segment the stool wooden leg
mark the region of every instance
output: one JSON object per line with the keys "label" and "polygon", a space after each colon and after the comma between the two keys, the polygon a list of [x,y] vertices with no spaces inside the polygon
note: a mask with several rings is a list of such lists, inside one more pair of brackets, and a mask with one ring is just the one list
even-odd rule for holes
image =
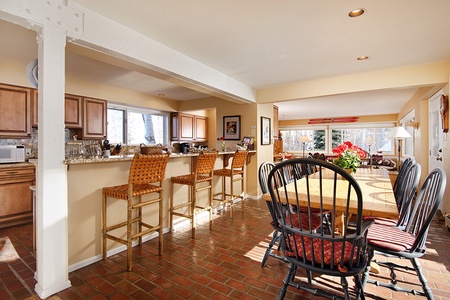
{"label": "stool wooden leg", "polygon": [[173,230],[173,206],[174,188],[174,184],[175,183],[171,182],[170,197],[170,203],[169,214],[169,218],[170,232],[174,231]]}
{"label": "stool wooden leg", "polygon": [[209,212],[209,225],[210,231],[212,228],[212,217],[213,217],[212,213],[213,213],[212,209],[212,205],[213,199],[212,201],[213,196],[212,185],[213,184],[212,180],[208,183],[210,183],[210,185],[208,189],[208,202],[209,208],[208,206]]}
{"label": "stool wooden leg", "polygon": [[244,175],[242,175],[241,184],[241,208],[243,214],[244,212],[244,204],[245,190],[244,179]]}
{"label": "stool wooden leg", "polygon": [[127,206],[127,255],[127,270],[130,271],[132,270],[132,198],[128,199]]}
{"label": "stool wooden leg", "polygon": [[158,229],[159,235],[159,255],[162,255],[163,253],[163,203],[162,192],[160,192],[159,195],[160,200],[159,201],[159,231]]}
{"label": "stool wooden leg", "polygon": [[106,234],[106,229],[107,223],[106,219],[107,215],[106,212],[107,198],[103,192],[102,193],[102,255],[103,259],[106,259],[107,254],[107,250],[106,245],[107,247]]}
{"label": "stool wooden leg", "polygon": [[191,233],[192,239],[195,239],[196,217],[195,219],[196,196],[196,187],[194,186],[189,186],[189,191],[190,189],[189,196],[190,206],[189,206],[191,222]]}
{"label": "stool wooden leg", "polygon": [[233,188],[234,184],[233,179],[233,175],[231,175],[230,180],[230,211],[230,218],[233,219],[233,215],[234,201],[234,192]]}
{"label": "stool wooden leg", "polygon": [[[138,232],[141,233],[142,231],[142,206],[139,206],[138,209],[138,228]],[[139,205],[142,201],[142,196],[138,196],[137,198]],[[139,245],[142,245],[142,236],[139,236]]]}

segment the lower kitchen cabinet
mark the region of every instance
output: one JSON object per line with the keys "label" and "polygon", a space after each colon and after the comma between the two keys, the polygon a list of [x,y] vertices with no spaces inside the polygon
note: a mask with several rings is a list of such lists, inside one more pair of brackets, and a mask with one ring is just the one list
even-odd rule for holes
{"label": "lower kitchen cabinet", "polygon": [[33,222],[33,195],[30,187],[35,184],[35,168],[33,164],[29,166],[11,167],[0,168],[0,228],[20,224]]}

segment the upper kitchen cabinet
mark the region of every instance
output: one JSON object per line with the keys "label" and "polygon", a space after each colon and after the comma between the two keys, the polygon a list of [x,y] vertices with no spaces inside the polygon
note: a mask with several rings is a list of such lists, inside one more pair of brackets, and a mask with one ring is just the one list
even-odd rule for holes
{"label": "upper kitchen cabinet", "polygon": [[73,95],[66,94],[65,97],[65,124],[66,128],[81,128],[82,126],[82,97]]}
{"label": "upper kitchen cabinet", "polygon": [[0,84],[0,109],[2,117],[0,119],[0,138],[26,138],[31,136],[31,90],[28,88]]}
{"label": "upper kitchen cabinet", "polygon": [[[82,97],[73,95],[65,94],[65,128],[82,128]],[[33,89],[32,100],[32,127],[38,127],[38,94],[36,89]]]}
{"label": "upper kitchen cabinet", "polygon": [[207,117],[202,116],[198,116],[184,113],[171,113],[171,141],[198,141],[200,142],[207,141],[207,127],[208,121]]}
{"label": "upper kitchen cabinet", "polygon": [[81,132],[81,138],[86,139],[106,139],[107,129],[107,101],[105,100],[89,98],[83,97],[83,122]]}

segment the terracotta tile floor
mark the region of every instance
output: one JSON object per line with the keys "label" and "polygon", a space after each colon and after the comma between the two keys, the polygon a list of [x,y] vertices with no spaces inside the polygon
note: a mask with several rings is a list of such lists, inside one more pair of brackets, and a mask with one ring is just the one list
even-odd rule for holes
{"label": "terracotta tile floor", "polygon": [[[264,202],[255,200],[246,200],[245,214],[240,214],[240,205],[236,205],[234,220],[229,219],[228,211],[215,215],[214,228],[210,232],[207,223],[199,225],[196,240],[191,240],[189,228],[181,228],[170,234],[165,235],[164,255],[160,258],[157,254],[157,239],[145,243],[142,247],[134,247],[134,265],[132,273],[126,271],[126,258],[123,252],[114,256],[73,272],[69,274],[72,287],[53,296],[48,299],[276,299],[287,265],[271,257],[264,268],[259,267],[266,246],[271,237],[270,217]],[[32,252],[31,225],[0,229],[0,299],[39,299],[34,290],[35,257]],[[436,299],[450,299],[450,251],[449,244],[450,234],[442,223],[434,222],[430,232],[428,253],[420,260]],[[424,299],[424,297],[416,296],[379,287],[368,285],[366,289],[367,299]],[[338,282],[328,277],[314,277],[316,283],[324,287],[341,289]],[[286,299],[319,299],[289,287]],[[417,279],[408,272],[399,272],[398,280],[412,282],[416,289],[421,290]],[[370,277],[379,280],[387,281],[388,271],[382,268],[380,275]],[[304,280],[300,272],[299,279]]]}

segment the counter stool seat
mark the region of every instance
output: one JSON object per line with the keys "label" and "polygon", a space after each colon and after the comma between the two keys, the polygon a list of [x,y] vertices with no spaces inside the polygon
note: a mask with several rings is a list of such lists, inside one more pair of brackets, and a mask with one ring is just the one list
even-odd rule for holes
{"label": "counter stool seat", "polygon": [[[159,255],[163,254],[163,228],[162,223],[163,219],[162,182],[165,175],[165,171],[169,156],[166,154],[154,154],[148,155],[136,154],[131,163],[129,174],[128,183],[121,185],[102,188],[102,209],[103,221],[102,234],[103,238],[102,251],[103,259],[107,258],[107,238],[120,243],[127,245],[127,270],[132,271],[132,243],[134,239],[139,238],[139,245],[142,245],[142,236],[152,232],[158,232],[159,236]],[[126,201],[127,205],[126,209],[127,213],[126,221],[112,225],[108,225],[107,218],[108,198],[112,198]],[[153,225],[143,222],[142,207],[153,204],[158,204],[158,224]],[[122,227],[126,227],[126,238],[121,238],[109,232]],[[145,194],[145,199],[142,198]],[[135,227],[132,226],[136,223]]]}
{"label": "counter stool seat", "polygon": [[[210,230],[212,227],[212,196],[213,174],[214,166],[216,159],[218,156],[218,152],[202,152],[194,159],[193,172],[189,174],[171,177],[171,189],[170,212],[170,220],[171,232],[173,229],[173,216],[177,216],[187,218],[191,220],[191,230],[192,238],[195,239],[195,232],[196,222],[195,217],[196,211],[209,211],[209,216]],[[186,185],[189,186],[189,192],[187,201],[176,205],[174,203],[174,184]],[[205,206],[199,205],[197,201],[197,193],[204,190],[208,190],[208,200]]]}
{"label": "counter stool seat", "polygon": [[[247,162],[248,150],[237,150],[232,157],[231,167],[229,168],[223,167],[225,168],[214,170],[214,176],[220,176],[222,179],[222,191],[213,195],[213,201],[220,201],[225,209],[228,202],[230,205],[230,217],[233,218],[233,211],[234,201],[239,198],[241,198],[241,202],[242,212],[244,212],[244,206],[245,188],[244,179],[245,167]],[[234,182],[240,182],[241,190],[241,194],[235,194],[234,189]],[[226,178],[230,179],[229,185],[230,187],[230,192],[226,192]]]}

